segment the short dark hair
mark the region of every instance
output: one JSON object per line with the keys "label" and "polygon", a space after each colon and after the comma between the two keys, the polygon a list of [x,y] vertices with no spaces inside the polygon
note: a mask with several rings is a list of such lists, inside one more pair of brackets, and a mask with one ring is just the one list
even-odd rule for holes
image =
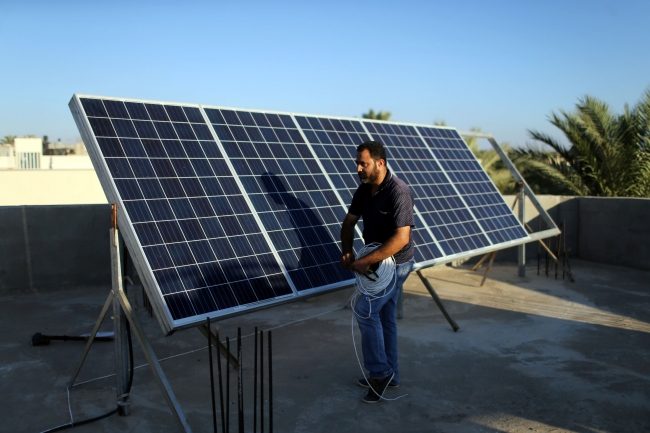
{"label": "short dark hair", "polygon": [[372,158],[376,161],[382,159],[387,162],[386,152],[382,143],[377,141],[367,141],[357,146],[357,152],[363,152],[364,150],[368,150]]}

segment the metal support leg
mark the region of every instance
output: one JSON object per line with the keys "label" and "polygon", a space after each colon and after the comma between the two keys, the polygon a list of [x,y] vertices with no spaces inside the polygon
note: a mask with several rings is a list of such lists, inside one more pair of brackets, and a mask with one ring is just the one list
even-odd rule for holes
{"label": "metal support leg", "polygon": [[481,281],[480,286],[484,286],[483,285],[490,271],[497,254],[498,251],[493,251],[495,252],[491,253],[491,257],[487,268]]}
{"label": "metal support leg", "polygon": [[472,269],[472,271],[477,271],[480,266],[490,257],[492,253],[488,253],[484,255],[479,261]]}
{"label": "metal support leg", "polygon": [[96,335],[101,325],[110,306],[112,305],[114,297],[113,291],[111,291],[102,309],[94,327],[90,334],[86,344],[83,352],[76,366],[74,371],[68,384],[69,387],[72,387],[80,371],[88,353]]}
{"label": "metal support leg", "polygon": [[116,295],[125,315],[131,326],[132,333],[136,338],[140,345],[154,376],[160,387],[163,395],[167,402],[173,415],[181,428],[181,430],[187,433],[191,433],[191,429],[170,385],[149,342],[148,341],[137,316],[134,311],[124,292],[120,291]]}
{"label": "metal support leg", "polygon": [[455,333],[459,328],[459,327],[456,323],[450,316],[447,312],[437,294],[427,279],[422,274],[419,269],[415,272],[421,280],[424,285],[427,289],[435,302],[451,326]]}
{"label": "metal support leg", "polygon": [[[113,301],[113,314],[115,342],[116,384],[116,389],[118,412],[119,416],[126,416],[130,414],[130,401],[128,385],[129,383],[129,353],[128,336],[127,319],[123,312],[118,299],[114,296]],[[121,256],[119,250],[120,246],[120,242],[115,242],[118,238],[117,234],[114,229],[110,229],[110,238],[113,244],[111,249],[112,289],[113,293],[118,293],[123,291],[122,270]]]}
{"label": "metal support leg", "polygon": [[[526,224],[525,217],[525,186],[524,182],[520,182],[520,190],[518,204],[518,217],[522,225]],[[525,277],[525,271],[526,259],[525,254],[526,248],[526,244],[518,245],[518,276]]]}

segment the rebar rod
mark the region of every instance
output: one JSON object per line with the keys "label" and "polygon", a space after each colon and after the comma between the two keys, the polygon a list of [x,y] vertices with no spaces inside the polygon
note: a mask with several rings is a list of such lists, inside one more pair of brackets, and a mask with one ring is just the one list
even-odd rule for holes
{"label": "rebar rod", "polygon": [[[213,367],[212,344],[209,334],[207,338],[209,361],[210,383],[211,391],[212,415],[213,421],[213,433],[217,433],[216,403],[215,398],[214,375]],[[209,316],[206,320],[206,325],[209,332],[211,333],[210,328],[211,330]]]}
{"label": "rebar rod", "polygon": [[269,385],[269,433],[273,433],[273,390],[272,359],[272,332],[270,329],[268,332],[268,363],[269,379],[268,377]]}
{"label": "rebar rod", "polygon": [[258,362],[257,358],[258,350],[258,329],[259,328],[255,327],[254,340],[254,376],[253,399],[253,433],[256,433],[257,425],[257,388],[258,384],[257,380],[257,376],[258,370],[257,372]]}
{"label": "rebar rod", "polygon": [[[221,417],[222,433],[225,433],[225,419],[224,406],[223,383],[222,379],[221,356],[221,345],[217,345],[217,361],[219,380],[220,409]],[[217,341],[220,341],[219,328],[215,326],[215,334]],[[226,363],[226,368],[228,368],[228,363]]]}
{"label": "rebar rod", "polygon": [[264,433],[264,371],[263,367],[264,363],[264,331],[260,329],[260,433]]}
{"label": "rebar rod", "polygon": [[[226,432],[229,432],[230,422],[229,416],[230,400],[230,370],[227,363],[226,365],[226,411],[225,416]],[[230,342],[229,337],[226,337],[226,344],[227,352],[230,353]]]}
{"label": "rebar rod", "polygon": [[238,389],[238,419],[239,433],[244,433],[244,418],[243,395],[242,372],[242,358],[241,331],[241,327],[238,327],[238,342],[237,346],[238,358],[237,383]]}

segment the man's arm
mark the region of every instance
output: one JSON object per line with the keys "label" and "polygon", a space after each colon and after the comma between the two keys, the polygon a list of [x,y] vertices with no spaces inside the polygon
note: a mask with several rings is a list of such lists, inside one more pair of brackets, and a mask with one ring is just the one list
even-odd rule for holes
{"label": "man's arm", "polygon": [[363,274],[368,271],[370,266],[383,260],[386,258],[391,256],[400,251],[403,247],[407,245],[410,239],[411,226],[406,226],[395,229],[394,234],[380,247],[373,251],[369,254],[353,262],[347,269]]}
{"label": "man's arm", "polygon": [[345,218],[342,224],[341,232],[342,254],[340,262],[342,267],[349,269],[352,264],[355,260],[353,249],[354,232],[354,228],[360,217],[352,214],[348,213]]}

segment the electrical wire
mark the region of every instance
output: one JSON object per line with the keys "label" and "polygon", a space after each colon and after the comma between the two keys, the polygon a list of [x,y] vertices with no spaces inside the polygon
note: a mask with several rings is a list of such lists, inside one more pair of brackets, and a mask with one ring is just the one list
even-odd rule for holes
{"label": "electrical wire", "polygon": [[[74,422],[72,415],[70,400],[70,387],[67,387],[68,402],[68,406],[71,422],[67,424],[62,425],[40,432],[41,433],[51,433],[95,422],[111,416],[115,414],[119,411],[119,407],[111,411],[99,416],[85,420]],[[129,362],[130,367],[129,380],[125,391],[125,395],[128,395],[132,386],[134,374],[134,359],[132,341],[130,325],[128,321],[126,321],[126,330],[129,352]]]}
{"label": "electrical wire", "polygon": [[[69,388],[67,388],[68,392],[68,406],[71,418],[70,422],[39,433],[50,433],[86,424],[103,419],[117,413],[117,409],[98,417],[73,423],[69,397]],[[282,324],[274,327],[268,328],[268,330],[273,330],[325,315],[346,308],[342,306],[314,315]],[[130,328],[129,329],[128,337],[131,368],[128,388],[129,392],[133,383],[134,370],[145,367],[149,364],[142,364],[138,366],[134,366],[133,359],[133,352]],[[204,347],[159,359],[160,362],[198,352],[207,349]],[[115,376],[114,374],[98,377],[85,381],[76,383],[73,387],[99,380]],[[255,334],[253,333],[242,336],[242,338],[252,337]]]}

